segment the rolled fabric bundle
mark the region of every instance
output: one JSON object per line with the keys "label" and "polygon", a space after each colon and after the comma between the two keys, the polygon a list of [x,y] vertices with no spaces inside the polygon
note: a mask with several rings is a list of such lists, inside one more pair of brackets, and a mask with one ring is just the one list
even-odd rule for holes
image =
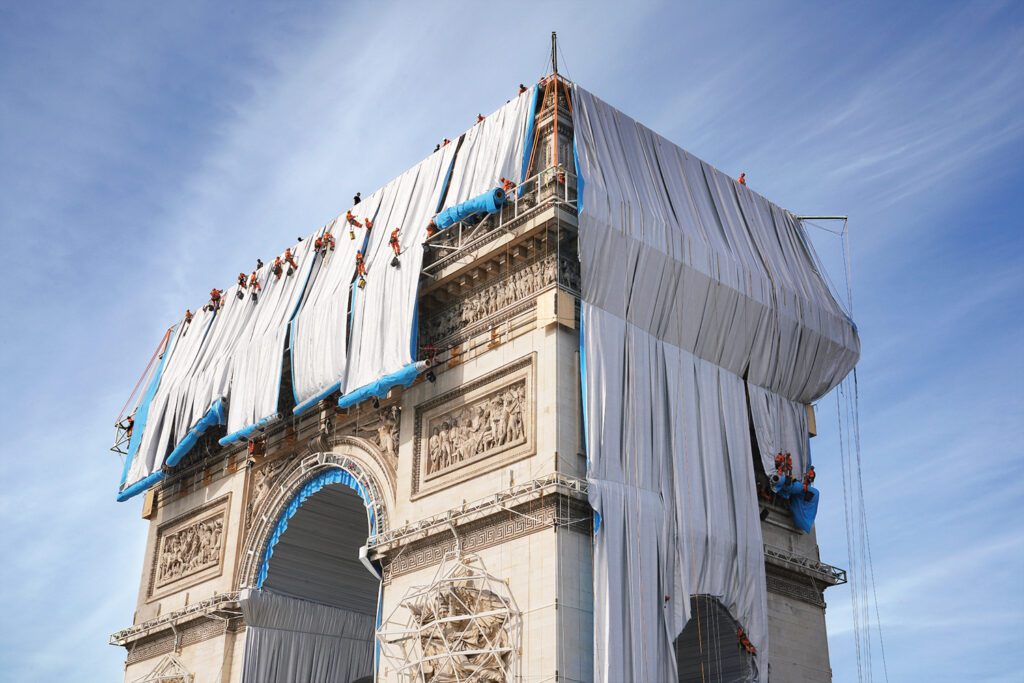
{"label": "rolled fabric bundle", "polygon": [[479,214],[491,214],[497,212],[504,204],[507,196],[502,188],[495,188],[482,194],[444,210],[435,217],[434,222],[439,230],[443,230],[458,222]]}

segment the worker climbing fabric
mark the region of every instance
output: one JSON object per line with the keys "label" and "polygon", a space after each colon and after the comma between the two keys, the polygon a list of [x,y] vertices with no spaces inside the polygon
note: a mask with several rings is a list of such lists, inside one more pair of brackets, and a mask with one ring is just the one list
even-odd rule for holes
{"label": "worker climbing fabric", "polygon": [[[595,680],[602,683],[624,680],[675,681],[676,675],[672,644],[689,617],[689,597],[700,593],[718,596],[757,648],[757,680],[767,679],[768,643],[763,555],[744,378],[792,404],[814,400],[841,380],[857,360],[859,345],[855,328],[828,291],[797,219],[578,87],[573,88],[576,161],[585,189],[579,219],[579,252],[581,264],[586,437],[591,501],[602,523],[595,536]],[[767,413],[758,407],[765,431],[787,431],[797,427],[776,420],[785,410]],[[755,391],[763,406],[771,399]]]}

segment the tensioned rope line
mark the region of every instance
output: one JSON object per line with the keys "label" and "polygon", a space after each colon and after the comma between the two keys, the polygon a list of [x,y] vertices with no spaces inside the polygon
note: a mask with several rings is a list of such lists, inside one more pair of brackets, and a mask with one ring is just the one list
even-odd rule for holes
{"label": "tensioned rope line", "polygon": [[853,394],[855,448],[856,456],[858,481],[861,486],[861,512],[867,562],[871,591],[871,597],[874,603],[875,623],[879,641],[884,676],[886,683],[889,683],[883,635],[877,595],[877,586],[874,573],[868,522],[862,487],[861,464],[861,446],[859,416],[859,386],[856,368],[853,369],[853,376],[854,396]]}

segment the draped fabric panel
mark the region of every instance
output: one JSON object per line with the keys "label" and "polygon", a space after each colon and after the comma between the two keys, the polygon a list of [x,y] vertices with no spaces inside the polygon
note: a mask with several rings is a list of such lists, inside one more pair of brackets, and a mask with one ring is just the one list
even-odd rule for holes
{"label": "draped fabric panel", "polygon": [[756,385],[748,384],[748,391],[751,415],[757,439],[759,454],[765,473],[770,475],[775,470],[774,457],[777,453],[783,452],[790,453],[793,458],[794,474],[798,479],[811,463],[806,409],[805,405],[787,399]]}
{"label": "draped fabric panel", "polygon": [[[222,441],[245,439],[255,426],[276,417],[281,379],[283,352],[290,333],[294,399],[299,404],[314,402],[335,389],[349,393],[408,367],[413,362],[417,290],[427,224],[437,212],[445,188],[449,206],[497,185],[500,177],[514,178],[522,162],[524,139],[533,100],[531,91],[516,97],[467,132],[456,160],[456,144],[448,144],[353,207],[352,214],[363,227],[352,229],[356,239],[349,239],[350,226],[342,215],[329,225],[337,247],[325,257],[315,253],[313,245],[323,228],[291,248],[300,267],[292,276],[278,280],[270,273],[270,262],[258,273],[263,289],[255,306],[245,290],[243,300],[236,300],[237,285],[225,291],[223,308],[215,315],[199,310],[189,329],[204,331],[175,342],[166,354],[166,365],[151,403],[141,445],[129,466],[122,491],[160,471],[167,456],[205,416],[207,424],[218,399],[227,403],[227,436]],[[356,250],[363,249],[367,270],[366,287],[352,294]],[[400,228],[400,267],[390,266],[393,255],[389,242],[392,229]],[[364,228],[368,216],[375,222],[372,231]]]}
{"label": "draped fabric panel", "polygon": [[[587,228],[581,225],[580,258],[585,265],[617,265],[615,272],[584,280],[585,298],[648,330],[656,336],[789,399],[806,403],[826,393],[851,370],[860,354],[855,326],[828,291],[798,219],[579,88],[574,88],[576,146],[580,169],[586,183],[585,217],[598,239],[586,239]],[[655,298],[652,305],[626,308],[633,288]],[[673,316],[654,314],[670,304]]]}
{"label": "draped fabric panel", "polygon": [[289,325],[304,294],[315,261],[314,240],[323,233],[322,229],[290,248],[299,267],[289,276],[284,275],[279,279],[269,273],[251,322],[240,334],[230,362],[232,393],[229,408],[227,429],[229,436],[277,412],[281,382],[282,362]]}
{"label": "draped fabric panel", "polygon": [[375,616],[350,611],[274,593],[268,590],[250,590],[240,603],[247,628],[242,680],[246,683],[293,683],[299,681],[316,681],[320,683],[348,683],[373,673]]}
{"label": "draped fabric panel", "polygon": [[[364,254],[367,272],[365,287],[357,290],[353,302],[352,331],[344,393],[349,393],[387,374],[396,372],[413,361],[412,339],[419,280],[423,257],[422,244],[426,236],[427,225],[436,212],[447,173],[455,154],[455,145],[450,143],[384,187],[374,227],[370,233]],[[389,243],[393,228],[398,228],[401,253],[398,268],[391,265],[394,253]]]}
{"label": "draped fabric panel", "polygon": [[602,522],[595,536],[595,679],[600,683],[628,680],[675,681],[677,668],[671,645],[689,618],[690,595],[710,595],[721,601],[758,649],[755,678],[767,680],[768,639],[763,551],[749,427],[746,379],[750,381],[751,408],[762,453],[784,444],[803,464],[807,459],[805,416],[801,405],[828,391],[852,369],[860,350],[855,327],[829,292],[798,219],[576,86],[573,91],[576,162],[586,190],[580,204],[578,248],[582,275],[585,417],[591,501]]}
{"label": "draped fabric panel", "polygon": [[462,143],[455,161],[444,207],[453,206],[496,187],[500,187],[500,177],[518,181],[523,159],[525,134],[528,121],[532,115],[533,89],[521,94],[474,126],[463,136]]}
{"label": "draped fabric panel", "polygon": [[673,681],[676,674],[672,644],[689,618],[689,595],[717,595],[766,656],[768,640],[763,556],[743,382],[740,378],[596,307],[584,303],[588,440],[590,463],[591,502],[602,521],[595,538],[595,680],[612,682],[626,680]]}

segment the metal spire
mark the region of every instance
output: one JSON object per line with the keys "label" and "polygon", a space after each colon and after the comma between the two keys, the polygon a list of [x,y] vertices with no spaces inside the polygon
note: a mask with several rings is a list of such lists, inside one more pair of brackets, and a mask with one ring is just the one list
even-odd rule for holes
{"label": "metal spire", "polygon": [[551,55],[552,71],[554,75],[558,75],[557,54],[557,32],[552,31],[551,36]]}

